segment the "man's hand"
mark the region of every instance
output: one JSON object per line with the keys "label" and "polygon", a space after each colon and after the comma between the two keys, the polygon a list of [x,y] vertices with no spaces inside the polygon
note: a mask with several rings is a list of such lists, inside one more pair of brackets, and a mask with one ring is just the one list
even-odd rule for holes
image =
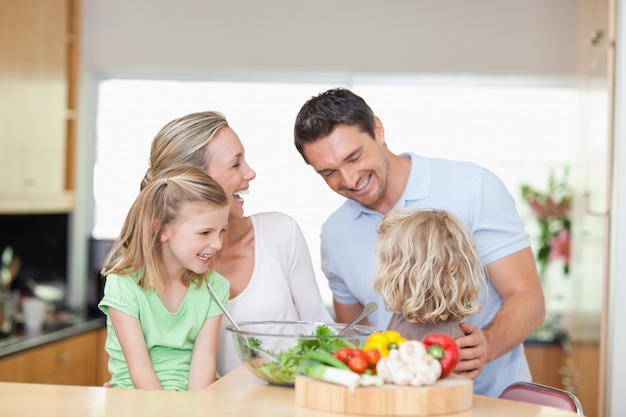
{"label": "man's hand", "polygon": [[475,379],[483,369],[487,361],[489,348],[487,340],[483,331],[479,328],[466,323],[461,323],[461,328],[466,335],[455,339],[460,350],[460,361],[456,368],[456,372],[471,379]]}

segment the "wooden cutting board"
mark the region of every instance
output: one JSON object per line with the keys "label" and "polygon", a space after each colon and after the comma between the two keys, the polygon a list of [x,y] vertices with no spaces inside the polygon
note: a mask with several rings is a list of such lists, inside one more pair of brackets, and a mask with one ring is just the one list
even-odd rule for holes
{"label": "wooden cutting board", "polygon": [[386,384],[380,387],[360,387],[353,391],[342,386],[317,380],[301,375],[297,375],[295,381],[295,390],[296,404],[305,407],[322,411],[349,414],[396,416],[413,416],[447,414],[461,412],[471,408],[473,399],[473,383],[470,379],[452,374],[431,386],[414,387]]}

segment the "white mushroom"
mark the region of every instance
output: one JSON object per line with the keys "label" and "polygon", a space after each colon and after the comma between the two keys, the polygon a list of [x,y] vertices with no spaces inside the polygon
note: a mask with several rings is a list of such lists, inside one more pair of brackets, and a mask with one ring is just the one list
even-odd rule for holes
{"label": "white mushroom", "polygon": [[406,365],[400,358],[397,350],[394,349],[390,351],[388,356],[380,359],[377,364],[376,369],[378,375],[382,376],[387,383],[395,383],[396,378],[396,374],[403,373],[406,367]]}
{"label": "white mushroom", "polygon": [[420,361],[413,364],[412,369],[414,377],[411,381],[410,384],[414,386],[430,385],[435,383],[439,378],[441,374],[441,366],[438,361],[429,355]]}
{"label": "white mushroom", "polygon": [[408,367],[407,367],[400,369],[392,374],[392,380],[394,384],[399,385],[409,385],[409,384],[414,377],[414,375]]}
{"label": "white mushroom", "polygon": [[392,379],[391,372],[389,369],[388,364],[388,357],[383,357],[377,362],[376,367],[376,371],[377,375],[381,376],[386,383],[392,383]]}
{"label": "white mushroom", "polygon": [[400,345],[398,349],[399,355],[402,361],[406,363],[411,363],[416,362],[422,360],[426,355],[427,357],[427,352],[422,342],[415,340],[411,340],[405,342]]}
{"label": "white mushroom", "polygon": [[423,344],[419,341],[406,341],[400,345],[398,349],[391,350],[388,356],[381,358],[378,362],[376,367],[377,375],[381,377],[386,383],[392,383],[398,385],[409,385],[418,386],[434,384],[441,377],[441,366],[438,360],[428,354]]}
{"label": "white mushroom", "polygon": [[395,349],[390,351],[388,357],[387,356],[388,361],[388,365],[387,365],[390,371],[395,371],[404,367],[404,362],[399,355],[399,351]]}

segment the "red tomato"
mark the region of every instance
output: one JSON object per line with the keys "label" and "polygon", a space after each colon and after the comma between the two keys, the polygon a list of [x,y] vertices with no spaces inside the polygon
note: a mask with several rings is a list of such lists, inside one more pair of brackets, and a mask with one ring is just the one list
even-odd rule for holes
{"label": "red tomato", "polygon": [[342,362],[347,364],[350,357],[351,357],[352,351],[354,349],[347,347],[342,347],[334,353],[334,356]]}
{"label": "red tomato", "polygon": [[375,366],[381,358],[381,354],[379,350],[377,349],[372,348],[365,352],[365,357],[367,362],[370,366],[370,369],[373,365],[375,368]]}
{"label": "red tomato", "polygon": [[364,373],[368,368],[368,366],[367,361],[362,357],[358,356],[354,356],[349,359],[348,363],[348,367],[354,372],[360,374]]}
{"label": "red tomato", "polygon": [[351,357],[358,357],[366,361],[367,362],[366,356],[365,352],[361,349],[355,348],[356,349],[352,349]]}

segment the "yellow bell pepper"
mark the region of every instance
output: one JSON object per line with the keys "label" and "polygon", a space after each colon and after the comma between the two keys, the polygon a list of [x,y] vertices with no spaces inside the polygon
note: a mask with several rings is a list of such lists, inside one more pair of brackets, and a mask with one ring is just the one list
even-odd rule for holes
{"label": "yellow bell pepper", "polygon": [[383,357],[388,356],[390,349],[397,349],[400,344],[404,343],[407,340],[401,336],[400,333],[394,330],[388,330],[383,332],[376,332],[371,334],[366,341],[362,349],[362,350],[366,352],[371,349],[377,349]]}

